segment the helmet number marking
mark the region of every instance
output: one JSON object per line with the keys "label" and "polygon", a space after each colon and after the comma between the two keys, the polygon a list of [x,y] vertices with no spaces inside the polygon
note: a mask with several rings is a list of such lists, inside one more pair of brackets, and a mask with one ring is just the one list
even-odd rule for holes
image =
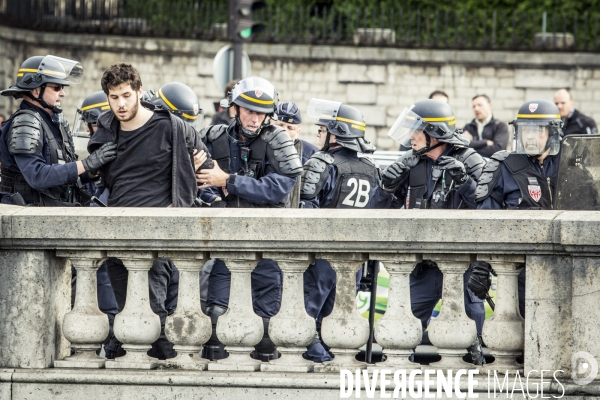
{"label": "helmet number marking", "polygon": [[[352,178],[348,180],[347,185],[348,186],[352,187],[350,194],[343,200],[342,204],[347,206],[360,208],[364,208],[368,204],[370,199],[369,196],[371,188],[370,184],[367,180]],[[355,199],[352,198],[356,195]]]}

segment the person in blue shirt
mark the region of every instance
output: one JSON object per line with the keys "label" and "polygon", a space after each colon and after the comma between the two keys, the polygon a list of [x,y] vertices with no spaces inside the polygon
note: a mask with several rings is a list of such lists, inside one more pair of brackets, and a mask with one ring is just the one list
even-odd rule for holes
{"label": "person in blue shirt", "polygon": [[116,145],[108,142],[83,160],[78,160],[74,148],[71,132],[62,112],[61,101],[65,95],[64,88],[72,83],[81,83],[83,68],[79,62],[49,55],[31,57],[24,61],[18,71],[15,85],[0,92],[4,96],[10,96],[23,99],[17,112],[3,124],[0,133],[1,182],[0,186],[1,202],[7,204],[46,206],[66,206],[81,205],[84,201],[80,189],[98,169],[116,157]]}
{"label": "person in blue shirt", "polygon": [[[484,169],[475,192],[475,199],[478,209],[500,209],[545,210],[553,209],[556,196],[556,184],[558,172],[560,143],[563,134],[561,117],[558,107],[549,101],[543,100],[533,100],[525,103],[520,107],[516,120],[512,122],[515,128],[515,138],[516,148],[514,152],[500,151],[492,155]],[[493,272],[490,265],[486,263],[480,263],[471,276],[468,284],[470,289],[481,298],[485,298],[491,283],[489,274]],[[523,317],[525,314],[525,267],[518,276],[519,309]]]}
{"label": "person in blue shirt", "polygon": [[[309,115],[319,119],[317,125],[320,151],[315,153],[305,164],[301,184],[301,198],[304,208],[341,208],[360,209],[369,208],[369,198],[371,190],[379,184],[379,170],[375,163],[367,155],[376,150],[364,138],[366,127],[365,119],[359,110],[343,103],[317,99],[312,99],[308,107]],[[329,262],[323,259],[316,259],[307,269],[304,274],[305,307],[308,314],[316,320],[317,336],[308,347],[304,357],[316,362],[330,361],[332,357],[326,344],[320,340],[320,329],[323,318],[332,313],[336,292],[336,274]],[[357,287],[362,273],[361,269],[357,275]]]}
{"label": "person in blue shirt", "polygon": [[[201,135],[205,137],[208,150],[215,162],[213,169],[202,169],[196,175],[202,201],[216,207],[254,208],[291,207],[291,193],[302,170],[302,164],[293,141],[284,129],[271,125],[270,121],[277,108],[277,93],[271,83],[261,77],[250,77],[242,80],[235,85],[226,100],[221,104],[226,108],[234,108],[234,122],[229,125],[212,125],[203,129]],[[263,318],[265,337],[256,347],[253,357],[264,361],[279,357],[275,347],[268,337],[268,322],[279,310],[281,301],[282,275],[277,263],[270,259],[262,259],[252,273],[252,289],[254,312]],[[207,299],[207,312],[213,322],[213,335],[205,347],[204,356],[210,359],[218,359],[226,356],[216,336],[216,324],[219,316],[225,313],[229,304],[230,274],[223,260],[216,259],[210,272]]]}
{"label": "person in blue shirt", "polygon": [[[408,151],[382,173],[381,184],[372,192],[371,203],[372,208],[475,209],[474,192],[485,162],[475,150],[469,147],[469,141],[456,129],[454,112],[448,104],[435,100],[424,100],[414,104],[409,108],[405,108],[392,127],[388,134],[400,143],[410,142],[412,150]],[[435,306],[441,297],[443,275],[434,260],[426,260],[416,265],[410,277],[411,305],[413,314],[421,320],[424,333]],[[481,335],[485,314],[483,301],[466,288],[471,271],[471,266],[464,275],[465,289],[464,293],[465,309],[468,316],[475,321],[479,338],[469,349],[473,362],[480,365],[485,362],[481,353]]]}

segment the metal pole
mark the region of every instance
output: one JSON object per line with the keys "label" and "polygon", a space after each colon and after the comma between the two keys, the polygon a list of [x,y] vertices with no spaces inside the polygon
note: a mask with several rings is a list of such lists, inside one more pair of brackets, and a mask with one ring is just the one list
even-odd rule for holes
{"label": "metal pole", "polygon": [[237,6],[238,0],[228,0],[228,34],[229,38],[233,43],[233,74],[232,79],[242,79],[242,65],[243,43],[237,32],[236,32],[238,23]]}
{"label": "metal pole", "polygon": [[236,38],[233,45],[234,51],[234,56],[233,75],[233,79],[238,80],[242,78],[242,62],[243,44],[241,39]]}

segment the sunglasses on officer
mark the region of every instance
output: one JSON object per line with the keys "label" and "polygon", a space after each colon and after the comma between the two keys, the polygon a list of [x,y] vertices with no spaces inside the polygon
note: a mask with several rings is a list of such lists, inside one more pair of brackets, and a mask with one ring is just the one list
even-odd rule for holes
{"label": "sunglasses on officer", "polygon": [[65,88],[65,85],[61,85],[55,84],[57,85],[46,85],[46,87],[51,89],[56,92],[59,92]]}

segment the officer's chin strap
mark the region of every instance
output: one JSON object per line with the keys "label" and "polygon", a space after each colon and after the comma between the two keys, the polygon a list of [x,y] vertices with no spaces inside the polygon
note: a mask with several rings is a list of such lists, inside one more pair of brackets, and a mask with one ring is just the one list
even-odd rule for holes
{"label": "officer's chin strap", "polygon": [[53,113],[58,114],[62,113],[63,109],[59,106],[51,106],[43,99],[43,95],[45,91],[46,87],[45,83],[44,85],[40,86],[40,92],[38,98],[36,98],[29,92],[26,94],[27,96],[41,104],[44,108],[51,110]]}
{"label": "officer's chin strap", "polygon": [[265,118],[259,127],[256,132],[252,132],[244,128],[239,117],[240,112],[238,104],[234,104],[235,110],[236,110],[235,119],[236,122],[240,128],[240,132],[239,133],[244,135],[245,136],[250,138],[254,138],[260,135],[261,131],[265,126],[270,124],[270,120],[269,116],[265,116]]}
{"label": "officer's chin strap", "polygon": [[88,126],[90,138],[93,135],[94,131],[93,129],[94,125],[88,122],[87,124]]}
{"label": "officer's chin strap", "polygon": [[423,148],[419,150],[413,150],[413,154],[417,156],[421,156],[430,151],[434,149],[443,145],[444,144],[443,142],[439,142],[435,145],[431,146],[431,141],[430,136],[426,133],[424,133],[426,137],[426,146]]}

